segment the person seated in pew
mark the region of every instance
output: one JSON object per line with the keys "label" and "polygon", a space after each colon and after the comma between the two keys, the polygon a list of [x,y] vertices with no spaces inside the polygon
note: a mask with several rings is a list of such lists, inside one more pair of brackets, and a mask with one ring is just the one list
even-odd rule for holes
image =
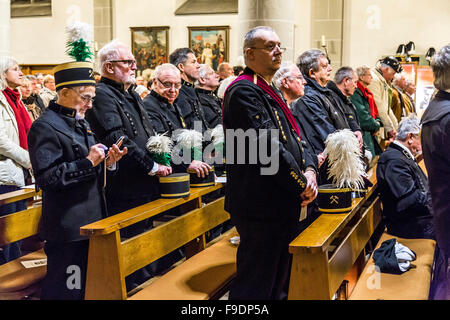
{"label": "person seated in pew", "polygon": [[214,92],[220,86],[219,80],[219,76],[210,66],[205,64],[201,64],[199,71],[199,77],[195,83],[195,92],[196,92],[204,113],[206,121],[211,129],[222,123],[222,110],[221,108],[222,100],[216,96]]}
{"label": "person seated in pew", "polygon": [[116,162],[128,152],[126,147],[121,150],[115,145],[108,149],[105,145],[96,143],[93,133],[84,118],[86,110],[92,108],[92,102],[95,96],[95,81],[92,75],[92,65],[87,62],[74,62],[60,65],[55,68],[55,79],[57,94],[57,101],[50,101],[47,111],[32,124],[28,137],[31,162],[37,186],[42,189],[42,237],[46,241],[44,249],[47,257],[47,272],[43,283],[41,296],[41,300],[80,300],[84,299],[84,294],[87,266],[89,239],[80,235],[80,227],[106,217],[106,205],[103,188],[104,165],[110,170],[115,170]]}
{"label": "person seated in pew", "polygon": [[376,171],[378,187],[383,205],[383,219],[386,225],[388,234],[404,238],[423,238],[434,239],[434,229],[432,219],[431,201],[427,178],[417,162],[415,157],[421,153],[421,143],[419,135],[421,128],[419,118],[414,114],[402,119],[398,127],[396,138],[380,156]]}

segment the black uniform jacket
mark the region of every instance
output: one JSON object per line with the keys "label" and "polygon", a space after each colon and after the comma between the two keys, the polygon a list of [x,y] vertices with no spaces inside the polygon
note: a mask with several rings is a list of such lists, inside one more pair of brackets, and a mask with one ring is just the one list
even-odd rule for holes
{"label": "black uniform jacket", "polygon": [[[252,219],[260,221],[273,221],[277,220],[292,221],[299,218],[301,200],[300,195],[306,187],[306,179],[302,173],[308,165],[314,167],[313,159],[305,153],[299,138],[294,132],[278,104],[271,96],[256,85],[249,81],[241,80],[231,85],[228,89],[224,98],[223,111],[223,120],[225,132],[227,155],[226,165],[227,179],[225,194],[225,209],[233,215],[237,215],[245,219]],[[276,144],[277,148],[270,153],[277,158],[280,165],[275,175],[262,175],[261,168],[271,167],[258,156],[255,165],[249,158],[249,152],[254,146],[267,144],[271,140]],[[229,129],[240,130],[256,129],[254,135],[255,139],[245,139],[245,143],[240,143],[234,138],[234,149],[230,144]],[[269,138],[265,138],[260,129],[278,129],[279,133],[276,137],[268,134]],[[253,74],[252,70],[246,68],[245,73]],[[233,158],[228,154],[231,149],[234,154]],[[244,164],[240,161],[239,157],[246,159]],[[266,150],[271,150],[269,145]],[[241,154],[245,151],[245,156]]]}
{"label": "black uniform jacket", "polygon": [[202,105],[201,105],[193,85],[191,83],[181,80],[183,86],[180,88],[178,97],[175,102],[179,107],[185,122],[188,129],[194,129],[194,123],[197,122],[201,125],[201,131],[203,132],[208,129],[210,129],[208,123],[205,118],[205,116]]}
{"label": "black uniform jacket", "polygon": [[426,176],[418,165],[408,152],[394,143],[391,143],[387,149],[380,156],[378,163],[376,172],[380,195],[383,205],[383,214],[389,234],[405,238],[433,238],[431,205],[431,201],[428,190],[428,184]]}
{"label": "black uniform jacket", "polygon": [[89,128],[88,123],[84,120],[75,120],[75,110],[63,107],[51,101],[47,110],[33,123],[28,136],[28,143],[31,162],[37,185],[42,189],[42,235],[45,240],[55,242],[65,242],[86,239],[80,235],[80,227],[106,217],[106,210],[103,191],[103,164],[93,168],[91,161],[86,158],[89,153],[90,147],[96,143],[93,135]]}
{"label": "black uniform jacket", "polygon": [[305,76],[307,83],[305,86],[305,95],[297,101],[293,107],[296,113],[301,121],[308,136],[311,146],[316,154],[321,153],[325,148],[325,141],[328,135],[340,129],[349,128],[350,127],[345,116],[335,105],[331,92],[328,88],[320,86],[317,82]]}
{"label": "black uniform jacket", "polygon": [[125,92],[123,85],[106,78],[102,78],[96,88],[96,95],[93,108],[87,111],[86,117],[98,139],[109,148],[114,143],[122,136],[126,137],[121,147],[128,147],[128,153],[120,160],[120,169],[114,176],[108,177],[106,189],[106,196],[108,204],[112,201],[134,200],[138,203],[151,201],[159,197],[159,184],[156,176],[147,175],[153,169],[154,163],[151,153],[145,147],[148,140],[154,133],[151,123],[144,109],[141,98],[132,88]]}
{"label": "black uniform jacket", "polygon": [[200,104],[203,108],[204,116],[205,114],[205,119],[211,129],[216,127],[217,125],[222,124],[222,100],[215,95],[213,91],[197,88],[195,90],[199,99]]}
{"label": "black uniform jacket", "polygon": [[349,126],[352,131],[361,131],[360,125],[357,117],[355,108],[350,99],[343,94],[333,81],[329,81],[327,84],[327,88],[331,91],[333,99],[335,102],[335,106],[337,106],[345,116],[346,119]]}
{"label": "black uniform jacket", "polygon": [[450,257],[450,234],[449,230],[450,222],[450,142],[450,92],[439,91],[429,105],[421,118],[422,126],[422,132],[421,136],[424,160],[427,169],[433,206],[434,222],[437,240],[440,248],[445,250]]}

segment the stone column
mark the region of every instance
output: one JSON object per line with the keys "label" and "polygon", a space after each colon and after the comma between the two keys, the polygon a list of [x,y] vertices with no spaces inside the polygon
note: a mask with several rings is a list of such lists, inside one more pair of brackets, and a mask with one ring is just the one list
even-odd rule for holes
{"label": "stone column", "polygon": [[243,40],[246,33],[255,26],[267,26],[272,27],[280,38],[281,46],[287,49],[283,56],[283,60],[293,62],[294,56],[294,20],[295,0],[242,0],[238,2],[239,31],[238,35],[239,43],[239,50],[238,55],[243,56]]}
{"label": "stone column", "polygon": [[11,47],[10,42],[10,34],[11,30],[10,21],[10,0],[0,0],[0,56],[8,55],[12,54],[10,52]]}
{"label": "stone column", "polygon": [[112,13],[113,7],[112,0],[94,0],[94,40],[96,44],[95,50],[97,51],[103,47],[106,44],[113,39],[113,28]]}

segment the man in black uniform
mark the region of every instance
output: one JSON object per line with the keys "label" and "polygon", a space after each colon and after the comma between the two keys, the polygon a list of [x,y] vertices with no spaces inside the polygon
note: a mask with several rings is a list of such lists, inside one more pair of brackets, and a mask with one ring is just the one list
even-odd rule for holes
{"label": "man in black uniform", "polygon": [[[225,209],[230,213],[232,221],[240,235],[240,243],[237,255],[237,275],[230,291],[230,299],[281,299],[286,298],[290,266],[289,244],[297,234],[300,225],[299,221],[301,208],[314,200],[317,194],[316,173],[312,159],[303,152],[299,130],[287,106],[276,90],[270,85],[273,76],[280,66],[283,49],[276,33],[270,27],[258,27],[248,31],[244,41],[244,56],[247,67],[242,75],[228,87],[224,97],[224,123],[227,148],[227,153],[234,148],[234,159],[226,158],[227,180],[225,195]],[[268,164],[262,159],[257,159],[256,164],[252,164],[251,145],[271,144],[271,166],[278,162],[278,169],[273,172],[266,171]],[[249,138],[241,139],[240,143],[231,145],[242,130],[249,134]],[[237,159],[245,151],[245,161]]]}
{"label": "man in black uniform", "polygon": [[[123,145],[128,147],[128,155],[122,159],[119,172],[109,177],[106,187],[106,198],[109,215],[114,215],[160,198],[159,184],[157,176],[166,176],[172,172],[172,168],[157,163],[153,160],[152,155],[146,148],[146,144],[150,136],[154,135],[154,130],[142,104],[142,100],[134,89],[136,62],[130,49],[120,42],[112,41],[103,47],[98,53],[101,66],[101,78],[97,86],[96,97],[93,108],[87,112],[86,117],[99,140],[106,145],[110,145],[124,135]],[[145,220],[121,230],[121,237],[129,238],[143,232],[152,226],[152,221]],[[151,277],[146,270],[140,269],[125,279],[129,290]]]}
{"label": "man in black uniform", "polygon": [[194,82],[198,79],[200,66],[193,51],[188,48],[179,48],[170,54],[169,59],[170,63],[177,67],[180,71],[181,75],[181,82],[182,86],[179,90],[179,95],[177,99],[177,104],[180,109],[186,125],[188,129],[195,129],[203,133],[205,130],[210,129],[206,120],[200,103],[194,88]]}
{"label": "man in black uniform", "polygon": [[[152,92],[144,99],[144,107],[151,121],[155,131],[159,134],[165,133],[169,137],[173,137],[174,132],[178,129],[187,129],[187,126],[180,110],[176,102],[181,86],[180,72],[176,67],[171,64],[165,64],[158,66],[155,70],[155,81]],[[209,173],[210,166],[206,163],[198,160],[194,160],[190,163],[177,165],[173,165],[174,172],[186,172],[187,168],[195,170],[197,174],[203,177]]]}
{"label": "man in black uniform", "polygon": [[86,274],[89,240],[80,234],[80,227],[106,217],[106,207],[103,190],[103,175],[104,165],[110,167],[128,151],[125,147],[122,152],[115,144],[108,153],[108,157],[104,164],[105,153],[108,148],[101,144],[96,144],[93,134],[84,118],[86,110],[92,108],[92,101],[95,95],[95,81],[92,75],[92,64],[85,62],[63,64],[55,68],[55,78],[58,95],[57,101],[51,101],[48,108],[43,115],[34,122],[28,136],[28,142],[31,162],[37,185],[43,190],[42,211],[42,236],[46,240],[45,251],[47,258],[47,271],[42,288],[41,299],[83,299]]}
{"label": "man in black uniform", "polygon": [[197,94],[199,101],[203,108],[204,115],[210,129],[214,128],[218,125],[222,124],[222,103],[221,99],[217,97],[215,93],[214,93],[219,86],[219,76],[210,66],[206,64],[202,64],[199,70],[199,77],[196,83],[195,90]]}

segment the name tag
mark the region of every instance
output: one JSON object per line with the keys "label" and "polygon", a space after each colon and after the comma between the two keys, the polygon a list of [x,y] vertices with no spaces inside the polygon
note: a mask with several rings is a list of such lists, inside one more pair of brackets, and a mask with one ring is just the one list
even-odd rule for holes
{"label": "name tag", "polygon": [[29,268],[33,268],[37,267],[46,266],[47,264],[47,259],[37,259],[39,260],[35,260],[21,261],[21,263],[24,267],[28,269]]}

